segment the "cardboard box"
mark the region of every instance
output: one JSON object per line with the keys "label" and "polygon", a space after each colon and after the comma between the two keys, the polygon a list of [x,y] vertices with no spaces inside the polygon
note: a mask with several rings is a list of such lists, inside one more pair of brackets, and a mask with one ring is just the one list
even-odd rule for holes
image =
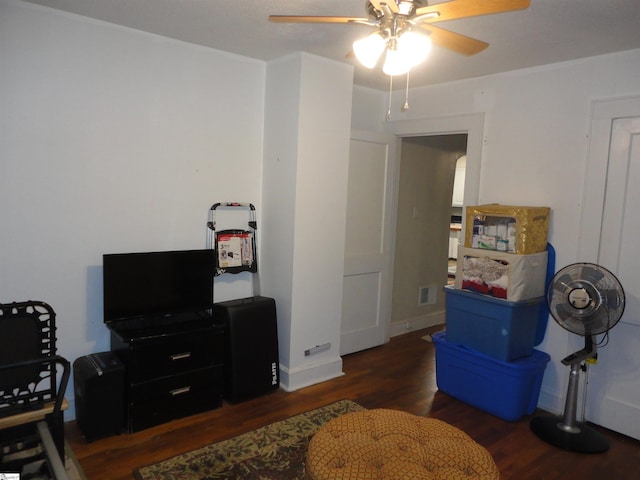
{"label": "cardboard box", "polygon": [[459,247],[458,253],[455,283],[455,288],[470,290],[487,295],[512,301],[520,301],[545,296],[545,283],[547,272],[547,266],[548,252],[526,255],[520,255],[490,250]]}
{"label": "cardboard box", "polygon": [[478,247],[474,243],[474,236],[483,235],[495,236],[496,240],[502,240],[508,247],[508,252],[519,254],[533,254],[543,252],[547,249],[547,242],[550,214],[550,207],[511,206],[496,204],[486,204],[488,205],[470,206],[466,207],[466,229],[464,246],[470,248]]}
{"label": "cardboard box", "polygon": [[502,361],[510,361],[531,355],[536,344],[540,343],[537,335],[539,324],[544,318],[541,314],[541,309],[548,313],[544,297],[517,302],[510,302],[467,291],[455,289],[447,286],[445,290],[447,340],[468,347]]}
{"label": "cardboard box", "polygon": [[436,384],[441,391],[477,408],[507,421],[518,421],[524,416],[534,413],[538,400],[544,372],[551,356],[535,349],[531,355],[512,362],[504,362],[448,341],[446,332],[440,332],[432,335],[435,348],[436,368]]}

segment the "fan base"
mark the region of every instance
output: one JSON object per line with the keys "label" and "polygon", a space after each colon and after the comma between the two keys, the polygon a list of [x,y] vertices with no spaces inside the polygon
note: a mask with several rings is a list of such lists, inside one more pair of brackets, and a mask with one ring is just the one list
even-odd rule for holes
{"label": "fan base", "polygon": [[560,427],[563,421],[563,417],[548,416],[550,417],[535,417],[531,420],[530,425],[531,430],[541,439],[557,447],[574,452],[587,453],[599,453],[604,452],[609,449],[609,440],[596,430],[582,422],[577,423],[576,427],[579,431],[572,433],[565,430]]}

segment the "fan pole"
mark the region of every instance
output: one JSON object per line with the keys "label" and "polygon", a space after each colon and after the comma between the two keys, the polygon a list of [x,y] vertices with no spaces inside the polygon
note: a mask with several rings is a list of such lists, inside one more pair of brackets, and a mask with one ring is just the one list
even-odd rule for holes
{"label": "fan pole", "polygon": [[570,433],[576,434],[580,432],[580,428],[577,425],[577,404],[580,369],[581,371],[580,362],[578,362],[571,365],[570,369],[570,373],[564,412],[563,421],[558,426],[558,428]]}
{"label": "fan pole", "polygon": [[607,438],[585,423],[576,421],[578,390],[582,359],[571,363],[570,375],[563,417],[551,416],[538,416],[533,418],[530,423],[530,428],[541,439],[557,447],[571,451],[585,453],[600,453],[609,449],[609,443]]}

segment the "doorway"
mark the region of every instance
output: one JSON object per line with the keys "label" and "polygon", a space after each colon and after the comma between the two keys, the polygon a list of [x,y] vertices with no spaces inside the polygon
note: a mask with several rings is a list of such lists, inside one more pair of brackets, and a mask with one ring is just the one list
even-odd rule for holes
{"label": "doorway", "polygon": [[[404,330],[422,328],[444,323],[444,296],[441,288],[448,283],[451,257],[455,255],[451,247],[457,240],[461,230],[462,200],[458,199],[454,204],[454,187],[459,158],[466,156],[468,136],[465,132],[439,135],[402,137],[396,220],[396,237],[391,317],[392,326],[404,326]],[[459,218],[456,230],[452,231],[452,216]]]}
{"label": "doorway", "polygon": [[[388,341],[389,337],[405,333],[410,329],[425,328],[419,324],[407,325],[401,322],[395,323],[391,322],[391,305],[393,277],[402,273],[393,271],[392,264],[395,257],[395,226],[399,184],[398,161],[399,141],[406,137],[424,137],[466,134],[466,161],[464,189],[465,204],[475,204],[478,198],[484,117],[483,113],[474,113],[442,117],[406,120],[386,123],[384,133],[355,132],[354,139],[358,142],[364,142],[378,153],[367,157],[376,159],[385,169],[373,171],[385,172],[378,179],[378,190],[382,203],[378,209],[372,209],[369,201],[365,207],[358,207],[357,203],[346,208],[358,219],[361,212],[377,213],[369,218],[369,223],[347,221],[348,226],[369,225],[384,234],[370,254],[363,257],[359,242],[354,242],[358,247],[351,253],[348,247],[345,255],[345,277],[354,276],[348,280],[344,280],[342,314],[340,351],[342,356]],[[428,321],[435,325],[444,322],[444,309]],[[426,300],[430,302],[430,294],[441,294],[442,284],[435,289],[426,289]],[[362,263],[370,258],[378,260],[373,270],[368,270]],[[364,175],[353,177],[371,184]],[[462,233],[465,228],[465,221],[462,217]],[[446,267],[446,250],[443,256]],[[367,234],[367,239],[375,238]],[[357,147],[352,153],[361,150]],[[355,195],[350,198],[362,198]],[[391,229],[382,226],[390,225]]]}
{"label": "doorway", "polygon": [[[470,205],[477,204],[479,191],[481,158],[483,143],[484,113],[473,113],[439,117],[414,119],[389,122],[385,125],[385,131],[401,139],[438,136],[448,137],[446,136],[461,134],[466,136],[466,163],[464,189],[464,203]],[[444,307],[435,307],[431,315],[420,317],[413,322],[408,322],[400,320],[395,322],[391,321],[390,336],[400,335],[408,331],[444,323]],[[434,290],[427,290],[427,299],[429,293],[434,292],[438,302],[438,296],[442,298],[442,278]],[[461,236],[466,228],[464,215],[461,219]],[[441,257],[446,265],[448,256],[445,250]],[[393,276],[394,280],[399,275],[403,274],[399,271],[394,271]],[[444,224],[445,232],[448,227],[446,220]],[[412,296],[414,304],[416,292]],[[400,190],[399,186],[396,191]]]}

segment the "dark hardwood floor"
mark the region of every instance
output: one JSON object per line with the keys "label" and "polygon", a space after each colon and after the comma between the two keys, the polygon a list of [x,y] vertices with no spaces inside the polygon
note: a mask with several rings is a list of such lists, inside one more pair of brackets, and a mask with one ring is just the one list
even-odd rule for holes
{"label": "dark hardwood floor", "polygon": [[469,406],[437,390],[435,374],[434,345],[420,338],[431,331],[441,330],[437,328],[413,332],[394,338],[386,345],[344,357],[344,376],[290,393],[279,390],[265,396],[234,405],[224,404],[220,409],[179,420],[130,435],[123,434],[86,444],[74,422],[67,423],[66,430],[68,440],[89,480],[131,480],[133,468],[145,465],[225,439],[343,398],[349,398],[367,408],[391,408],[440,419],[460,428],[491,452],[499,468],[502,480],[543,480],[568,479],[621,480],[638,478],[640,463],[640,442],[602,429],[611,442],[610,450],[600,454],[577,454],[556,448],[538,439],[529,429],[529,416],[517,422],[507,422]]}

